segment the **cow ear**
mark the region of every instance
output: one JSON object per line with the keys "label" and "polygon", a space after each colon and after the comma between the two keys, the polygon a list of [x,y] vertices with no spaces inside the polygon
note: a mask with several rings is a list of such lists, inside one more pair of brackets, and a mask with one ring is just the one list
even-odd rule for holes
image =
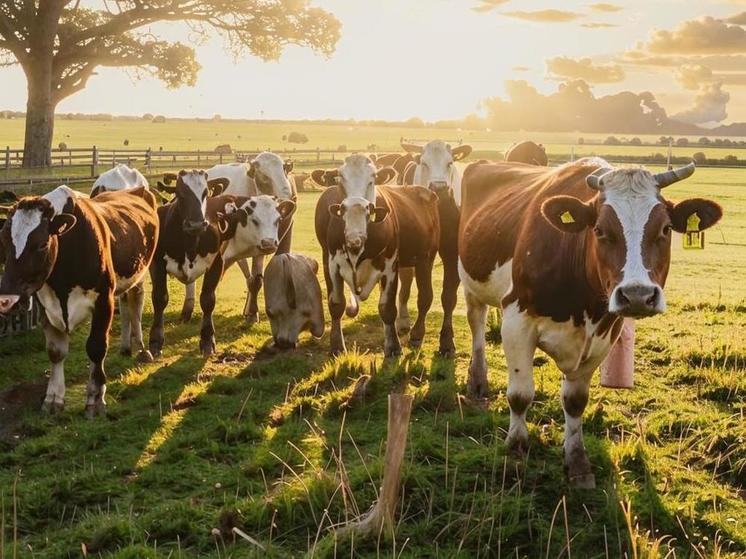
{"label": "cow ear", "polygon": [[452,150],[452,156],[454,161],[459,161],[467,157],[472,151],[472,147],[469,145],[460,145]]}
{"label": "cow ear", "polygon": [[376,172],[375,177],[375,185],[382,185],[386,184],[390,181],[396,176],[396,172],[393,168],[389,167],[384,167]]}
{"label": "cow ear", "polygon": [[315,276],[318,273],[319,267],[318,261],[314,259],[309,257],[305,257],[308,264]]}
{"label": "cow ear", "polygon": [[230,179],[223,177],[212,179],[207,181],[208,188],[211,190],[211,196],[215,197],[221,194],[230,184]]}
{"label": "cow ear", "polygon": [[673,229],[680,233],[686,232],[688,219],[695,214],[699,221],[697,226],[700,231],[710,228],[714,225],[721,219],[723,212],[722,207],[714,201],[698,198],[694,198],[685,200],[669,206],[669,213]]}
{"label": "cow ear", "polygon": [[541,212],[544,218],[554,227],[560,231],[570,233],[578,233],[595,224],[596,219],[594,207],[583,202],[577,198],[565,195],[558,195],[545,200],[541,208]]}
{"label": "cow ear", "polygon": [[75,225],[77,221],[76,217],[71,214],[64,213],[56,216],[50,221],[49,230],[49,234],[60,236],[70,231]]}
{"label": "cow ear", "polygon": [[328,208],[329,214],[333,217],[340,217],[341,219],[342,213],[342,208],[341,204],[331,204]]}
{"label": "cow ear", "polygon": [[287,161],[283,164],[283,168],[286,175],[292,172],[294,168],[294,162],[292,161]]}
{"label": "cow ear", "polygon": [[296,208],[296,204],[291,200],[282,200],[278,205],[278,211],[283,219],[290,217],[294,212]]}
{"label": "cow ear", "polygon": [[255,161],[251,161],[250,164],[247,174],[248,177],[253,179],[255,177],[256,171],[256,165]]}
{"label": "cow ear", "polygon": [[390,213],[389,208],[385,207],[375,207],[375,208],[371,215],[371,221],[374,223],[381,223],[385,221],[388,217]]}
{"label": "cow ear", "polygon": [[229,223],[226,214],[218,211],[216,215],[217,219],[217,225],[221,236],[226,234],[229,228]]}
{"label": "cow ear", "polygon": [[317,185],[325,187],[329,187],[337,184],[338,173],[339,174],[338,170],[330,170],[319,169],[312,171],[311,176],[312,179]]}
{"label": "cow ear", "polygon": [[167,193],[174,194],[176,193],[176,186],[169,185],[160,180],[156,182],[156,187],[159,191]]}

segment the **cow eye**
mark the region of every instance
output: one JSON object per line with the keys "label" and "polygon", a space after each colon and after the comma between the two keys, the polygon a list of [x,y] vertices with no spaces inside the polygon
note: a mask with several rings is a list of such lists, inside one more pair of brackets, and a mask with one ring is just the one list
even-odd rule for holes
{"label": "cow eye", "polygon": [[614,243],[614,236],[610,232],[606,231],[597,225],[594,229],[594,232],[598,240],[608,243]]}
{"label": "cow eye", "polygon": [[663,227],[662,234],[664,237],[668,237],[670,234],[672,230],[672,225],[670,224],[668,224]]}
{"label": "cow eye", "polygon": [[252,223],[256,226],[260,225],[259,224],[259,223],[258,219],[254,218],[252,218]]}

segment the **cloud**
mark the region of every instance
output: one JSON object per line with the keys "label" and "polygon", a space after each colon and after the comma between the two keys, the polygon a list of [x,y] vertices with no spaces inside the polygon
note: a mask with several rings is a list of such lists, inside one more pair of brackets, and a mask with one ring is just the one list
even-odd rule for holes
{"label": "cloud", "polygon": [[727,118],[726,107],[730,99],[730,94],[722,89],[722,83],[714,83],[703,86],[697,94],[694,101],[694,106],[687,110],[677,114],[673,115],[673,119],[692,124],[701,124],[721,122]]}
{"label": "cloud", "polygon": [[713,54],[746,53],[746,29],[735,25],[730,25],[720,20],[708,16],[697,20],[685,21],[672,31],[666,30],[656,30],[646,46],[646,50],[651,53],[658,54]]}
{"label": "cloud", "polygon": [[470,9],[475,12],[482,13],[489,12],[510,1],[511,0],[480,0],[480,4]]}
{"label": "cloud", "polygon": [[696,90],[704,83],[711,82],[713,74],[712,71],[709,67],[698,64],[685,64],[680,67],[676,74],[676,79],[685,89]]}
{"label": "cloud", "polygon": [[518,72],[526,72],[530,70],[530,68],[526,66],[513,66],[512,69],[513,71]]}
{"label": "cloud", "polygon": [[623,64],[645,66],[676,67],[687,64],[700,64],[708,67],[715,71],[743,71],[746,66],[746,55],[741,54],[725,55],[683,56],[671,55],[673,56],[652,55],[639,49],[624,52],[617,62]]}
{"label": "cloud", "polygon": [[551,9],[532,11],[523,11],[501,12],[503,16],[535,22],[552,23],[564,23],[574,21],[583,17],[583,14],[569,11]]}
{"label": "cloud", "polygon": [[594,4],[589,4],[588,7],[593,10],[597,11],[606,12],[618,12],[623,10],[623,7],[615,4],[607,3],[596,3]]}
{"label": "cloud", "polygon": [[623,81],[625,77],[624,69],[618,64],[594,64],[591,58],[574,59],[567,57],[559,56],[547,60],[546,62],[548,73],[552,79],[559,79],[565,81],[568,79],[581,79],[589,83],[595,84],[610,83],[617,83]]}
{"label": "cloud", "polygon": [[590,22],[586,23],[582,23],[581,26],[586,28],[595,29],[599,29],[619,27],[619,25],[615,24],[600,22]]}
{"label": "cloud", "polygon": [[728,23],[739,25],[746,25],[746,12],[741,12],[740,14],[736,14],[732,16],[725,19],[724,21]]}

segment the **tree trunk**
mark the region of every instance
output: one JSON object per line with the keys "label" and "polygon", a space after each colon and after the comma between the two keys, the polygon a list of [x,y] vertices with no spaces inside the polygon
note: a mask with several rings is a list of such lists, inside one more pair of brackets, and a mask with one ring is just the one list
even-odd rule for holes
{"label": "tree trunk", "polygon": [[24,168],[51,166],[51,151],[54,127],[54,116],[55,104],[52,99],[51,82],[51,75],[47,81],[41,72],[42,76],[31,73],[28,78],[28,99],[27,104],[23,164]]}

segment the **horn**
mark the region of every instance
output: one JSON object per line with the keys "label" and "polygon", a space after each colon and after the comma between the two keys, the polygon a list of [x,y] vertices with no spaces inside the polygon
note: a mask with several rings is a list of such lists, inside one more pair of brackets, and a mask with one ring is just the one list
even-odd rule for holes
{"label": "horn", "polygon": [[419,145],[408,143],[407,143],[403,141],[400,144],[401,146],[406,152],[411,153],[422,153],[423,151],[423,147]]}
{"label": "horn", "polygon": [[603,177],[612,170],[604,167],[600,167],[594,171],[586,177],[586,185],[590,188],[594,190],[603,190]]}
{"label": "horn", "polygon": [[695,172],[696,166],[693,161],[686,166],[656,174],[653,177],[660,189],[664,188],[689,177]]}

